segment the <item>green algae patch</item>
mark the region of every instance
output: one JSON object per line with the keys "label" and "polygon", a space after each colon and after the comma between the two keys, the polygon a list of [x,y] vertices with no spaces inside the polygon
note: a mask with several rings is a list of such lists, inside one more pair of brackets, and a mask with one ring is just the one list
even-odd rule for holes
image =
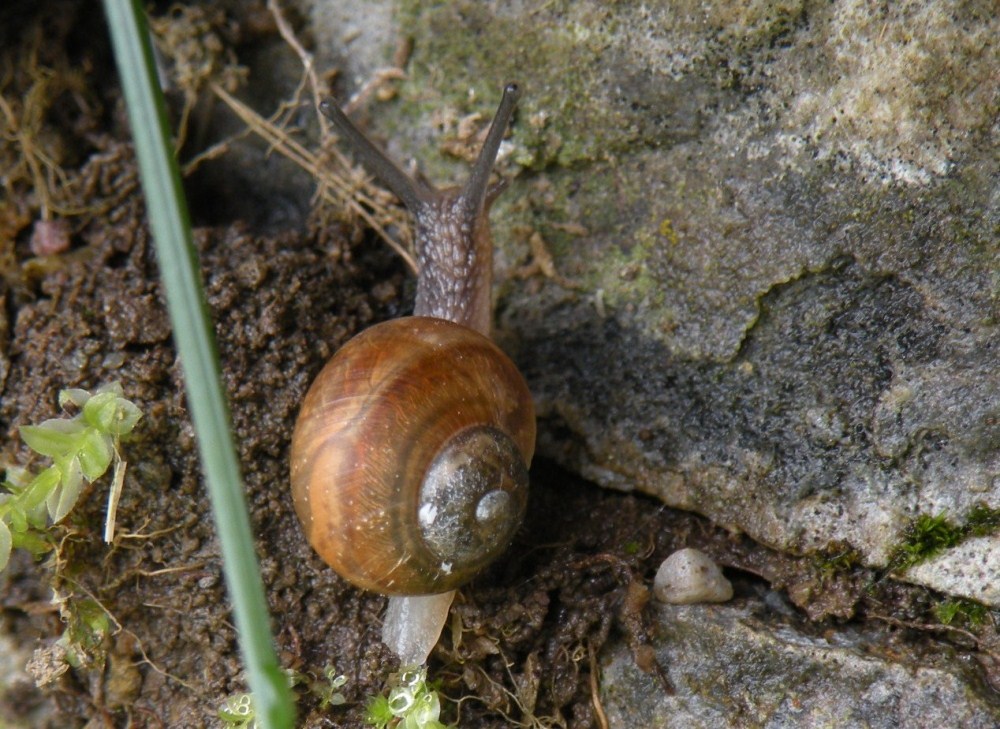
{"label": "green algae patch", "polygon": [[[404,84],[399,119],[416,119],[430,114],[442,104],[453,108],[460,114],[480,111],[479,97],[492,98],[506,82],[518,81],[524,88],[515,135],[518,147],[516,161],[523,166],[538,169],[554,165],[567,166],[599,160],[626,147],[636,139],[635,121],[593,93],[606,72],[605,51],[609,48],[616,25],[611,9],[595,8],[564,23],[556,22],[552,13],[537,13],[538,23],[526,22],[524,17],[493,12],[484,3],[458,2],[432,5],[418,2],[404,2],[400,25],[422,40],[415,48],[409,64],[409,80]],[[428,106],[428,86],[441,95]]]}

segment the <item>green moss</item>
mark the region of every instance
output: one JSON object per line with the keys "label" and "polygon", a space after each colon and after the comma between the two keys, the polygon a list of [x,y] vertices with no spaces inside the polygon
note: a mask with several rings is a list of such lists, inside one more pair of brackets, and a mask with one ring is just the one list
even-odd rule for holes
{"label": "green moss", "polygon": [[991,508],[983,504],[977,504],[970,512],[967,518],[965,527],[968,536],[988,536],[1000,532],[1000,509]]}
{"label": "green moss", "polygon": [[959,599],[946,599],[934,606],[933,611],[937,619],[944,625],[962,624],[972,627],[982,625],[988,616],[988,608],[983,604],[970,600],[958,598]]}
{"label": "green moss", "polygon": [[111,622],[108,614],[100,604],[89,598],[64,599],[61,603],[61,616],[66,626],[60,642],[66,650],[65,658],[68,664],[75,667],[91,665],[96,662],[103,660],[106,651],[105,640],[111,629]]}
{"label": "green moss", "polygon": [[942,514],[934,516],[921,515],[914,520],[909,527],[903,542],[894,550],[889,562],[890,571],[904,571],[935,556],[945,550],[958,544],[962,539],[962,530]]}
{"label": "green moss", "polygon": [[[21,425],[18,430],[24,443],[37,453],[53,460],[53,464],[33,476],[24,468],[9,465],[0,484],[0,572],[6,567],[13,547],[24,548],[37,555],[54,546],[57,540],[50,534],[49,521],[55,524],[66,518],[84,492],[84,487],[100,478],[114,464],[114,487],[120,488],[125,469],[119,453],[120,440],[129,436],[141,416],[139,409],[123,396],[121,384],[114,382],[97,389],[93,394],[81,389],[72,388],[59,391],[60,407],[75,409],[77,414],[67,418],[47,420],[37,426]],[[110,511],[105,539],[110,542],[114,518]]]}
{"label": "green moss", "polygon": [[821,573],[826,576],[830,576],[835,573],[848,571],[860,565],[862,561],[860,553],[845,542],[839,541],[830,544],[818,558],[816,564]]}
{"label": "green moss", "polygon": [[1000,532],[1000,511],[984,504],[978,504],[971,509],[961,524],[957,524],[942,513],[935,516],[921,515],[911,523],[901,544],[894,549],[889,560],[889,572],[900,572],[926,561],[972,537],[988,536]]}
{"label": "green moss", "polygon": [[367,705],[365,723],[378,729],[389,727],[403,727],[417,729],[445,729],[445,725],[439,720],[441,707],[438,681],[427,681],[426,668],[403,669],[399,674],[394,674],[389,680],[391,688],[387,696],[375,696]]}
{"label": "green moss", "polygon": [[[526,87],[520,116],[529,123],[519,125],[516,136],[526,154],[518,156],[517,162],[533,168],[574,165],[608,158],[635,144],[657,146],[663,144],[664,128],[650,111],[662,99],[674,100],[677,95],[690,94],[690,89],[661,68],[631,72],[627,62],[642,44],[625,40],[643,31],[648,23],[666,23],[649,31],[688,38],[702,29],[703,17],[686,22],[680,15],[652,22],[642,3],[572,3],[568,0],[540,3],[526,10],[468,0],[429,3],[418,0],[400,0],[399,24],[418,40],[409,61],[403,96],[416,103],[427,98],[429,88],[445,96],[442,101],[458,110],[467,110],[471,93],[493,95],[505,81],[518,80]],[[734,59],[773,42],[795,25],[802,11],[798,2],[783,7],[714,9],[708,13],[718,28],[719,38],[684,52],[705,71],[705,84],[716,89],[739,88],[738,73],[732,67]]]}
{"label": "green moss", "polygon": [[652,275],[648,260],[655,256],[655,247],[659,245],[658,234],[641,230],[630,245],[607,246],[602,250],[601,263],[591,269],[594,275],[594,281],[586,283],[588,290],[603,291],[605,303],[613,307],[637,302],[652,305],[652,312],[665,313],[664,306],[665,292],[662,283]]}
{"label": "green moss", "polygon": [[[662,256],[658,250],[671,242],[660,230],[662,217],[651,214],[648,225],[639,231],[635,231],[635,221],[622,216],[622,200],[638,200],[641,193],[630,188],[628,181],[623,181],[616,196],[607,194],[608,169],[600,162],[592,168],[593,174],[581,175],[574,170],[554,169],[545,174],[543,192],[535,185],[518,185],[500,198],[491,215],[495,244],[500,247],[510,247],[506,252],[513,262],[528,255],[525,231],[540,231],[558,272],[578,285],[581,291],[589,292],[598,306],[616,307],[640,302],[662,306],[667,286],[651,262]],[[583,228],[587,234],[571,231],[573,226]],[[508,293],[501,287],[500,298]],[[650,326],[660,327],[653,318]]]}

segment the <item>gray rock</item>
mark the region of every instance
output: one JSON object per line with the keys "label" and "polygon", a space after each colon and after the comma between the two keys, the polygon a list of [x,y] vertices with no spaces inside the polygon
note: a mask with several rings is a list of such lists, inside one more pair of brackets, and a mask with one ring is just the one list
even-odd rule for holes
{"label": "gray rock", "polygon": [[[1000,23],[989,2],[893,5],[881,11],[850,4],[722,3],[519,5],[457,2],[407,5],[393,20],[416,41],[398,101],[370,112],[372,126],[436,180],[461,179],[463,164],[442,154],[459,136],[457,119],[491,112],[503,81],[520,78],[525,92],[507,161],[509,174],[530,167],[493,212],[501,283],[498,335],[522,366],[538,401],[541,453],[608,487],[643,490],[676,507],[694,510],[776,548],[801,553],[854,548],[869,566],[884,566],[916,515],[943,513],[960,524],[977,504],[1000,509],[1000,374],[996,366],[1000,245],[1000,149],[997,35]],[[1000,605],[964,565],[971,555],[987,574],[1000,574],[1000,539],[989,535],[906,576],[927,586]],[[533,232],[546,242],[558,275],[521,278]]]}
{"label": "gray rock", "polygon": [[995,538],[973,538],[947,552],[908,570],[907,578],[915,582],[925,584],[932,583],[943,592],[962,595],[989,605],[1000,605],[1000,542]]}
{"label": "gray rock", "polygon": [[917,656],[884,635],[842,629],[829,638],[806,633],[756,599],[719,606],[656,606],[659,638],[655,645],[657,658],[677,692],[668,696],[657,676],[639,671],[628,649],[620,644],[602,657],[602,703],[611,727],[681,726],[691,728],[758,727],[808,729],[831,726],[906,729],[927,727],[990,728],[1000,724],[1000,707],[979,688],[968,684],[961,658],[945,654],[932,661],[927,655]]}
{"label": "gray rock", "polygon": [[[913,516],[945,513],[959,524],[977,503],[1000,508],[1000,378],[996,365],[996,270],[1000,267],[997,86],[986,81],[1000,66],[996,52],[971,25],[999,28],[996,18],[967,5],[896,8],[884,19],[838,5],[816,8],[752,5],[744,17],[734,3],[695,23],[698,11],[656,14],[646,34],[623,32],[609,44],[631,43],[612,75],[626,79],[642,75],[632,58],[642,57],[648,74],[679,94],[695,93],[706,102],[689,120],[689,135],[642,137],[618,153],[614,167],[596,163],[574,174],[582,186],[566,207],[590,234],[569,244],[552,235],[558,270],[581,283],[586,295],[545,284],[540,295],[525,286],[510,287],[504,323],[522,338],[521,357],[543,413],[541,452],[607,486],[647,491],[680,508],[693,509],[780,549],[810,553],[843,539],[871,565],[883,566]],[[1000,539],[977,540],[974,554],[947,554],[908,577],[933,587],[1000,605],[977,573],[966,580],[961,566],[971,557],[987,574],[1000,575]],[[669,117],[667,101],[642,95],[645,114]],[[723,84],[716,75],[720,58],[733,66],[733,85]],[[567,431],[578,438],[573,448],[564,445]],[[637,18],[618,18],[635,31]],[[556,186],[572,184],[555,172]]]}
{"label": "gray rock", "polygon": [[389,65],[394,48],[401,42],[402,36],[394,19],[395,3],[378,0],[362,3],[305,0],[300,4],[306,9],[313,32],[324,41],[316,45],[317,64],[321,68],[337,68],[346,74],[352,85],[360,87],[379,69]]}

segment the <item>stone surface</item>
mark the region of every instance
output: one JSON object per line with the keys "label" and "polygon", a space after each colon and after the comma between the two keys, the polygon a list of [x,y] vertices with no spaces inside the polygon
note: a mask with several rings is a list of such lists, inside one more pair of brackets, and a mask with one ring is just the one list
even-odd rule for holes
{"label": "stone surface", "polygon": [[[469,113],[489,114],[504,80],[520,78],[525,91],[506,160],[508,176],[522,172],[494,209],[500,288],[499,337],[519,361],[538,400],[541,454],[609,487],[643,490],[674,506],[697,511],[777,548],[803,554],[852,547],[869,566],[884,566],[915,516],[944,514],[960,524],[977,504],[1000,509],[1000,374],[995,367],[1000,259],[1000,151],[997,19],[990,2],[899,3],[878,11],[859,3],[599,3],[529,6],[455,1],[437,4],[403,3],[395,22],[415,41],[397,102],[369,111],[372,126],[405,158],[412,155],[434,180],[461,177],[449,155]],[[980,574],[1000,575],[1000,540],[992,535],[907,575],[925,585],[1000,605],[994,591],[983,591]],[[558,275],[523,277],[534,232],[546,243]],[[375,67],[368,54],[346,68]],[[378,46],[387,64],[392,44]]]}
{"label": "stone surface", "polygon": [[919,584],[932,583],[943,592],[962,595],[989,605],[1000,605],[1000,542],[995,538],[973,538],[938,556],[907,570],[907,578]]}
{"label": "stone surface", "polygon": [[655,607],[660,637],[656,644],[657,661],[666,671],[677,693],[667,696],[656,676],[639,671],[629,650],[621,645],[602,657],[602,702],[611,727],[682,726],[692,728],[754,727],[812,729],[822,727],[868,727],[872,729],[908,729],[922,727],[988,728],[998,726],[1000,711],[996,699],[967,682],[962,657],[943,653],[937,656],[916,655],[884,636],[845,629],[828,638],[805,631],[767,604],[778,598],[773,595],[717,606],[661,606]]}

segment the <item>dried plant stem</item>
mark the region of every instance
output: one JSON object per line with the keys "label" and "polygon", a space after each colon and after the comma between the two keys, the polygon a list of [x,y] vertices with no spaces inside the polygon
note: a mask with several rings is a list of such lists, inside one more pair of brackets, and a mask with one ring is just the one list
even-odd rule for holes
{"label": "dried plant stem", "polygon": [[[305,170],[320,183],[318,194],[325,200],[346,207],[363,219],[407,264],[415,273],[419,269],[412,254],[402,245],[389,235],[368,209],[386,212],[386,208],[360,190],[360,184],[353,184],[344,177],[330,170],[317,155],[292,138],[283,130],[234,97],[219,85],[212,83],[210,88],[247,126],[251,131],[267,142],[269,146]],[[334,159],[340,169],[350,170],[350,166],[343,156],[335,151]]]}
{"label": "dried plant stem", "polygon": [[[313,98],[313,108],[317,108],[323,95],[315,69],[314,58],[300,43],[286,19],[277,0],[268,0],[267,7],[274,18],[280,35],[299,58],[303,68],[303,81],[296,90],[293,100],[297,102],[300,96],[304,85],[308,84]],[[318,115],[322,137],[326,138],[329,131],[329,126],[323,115]]]}

